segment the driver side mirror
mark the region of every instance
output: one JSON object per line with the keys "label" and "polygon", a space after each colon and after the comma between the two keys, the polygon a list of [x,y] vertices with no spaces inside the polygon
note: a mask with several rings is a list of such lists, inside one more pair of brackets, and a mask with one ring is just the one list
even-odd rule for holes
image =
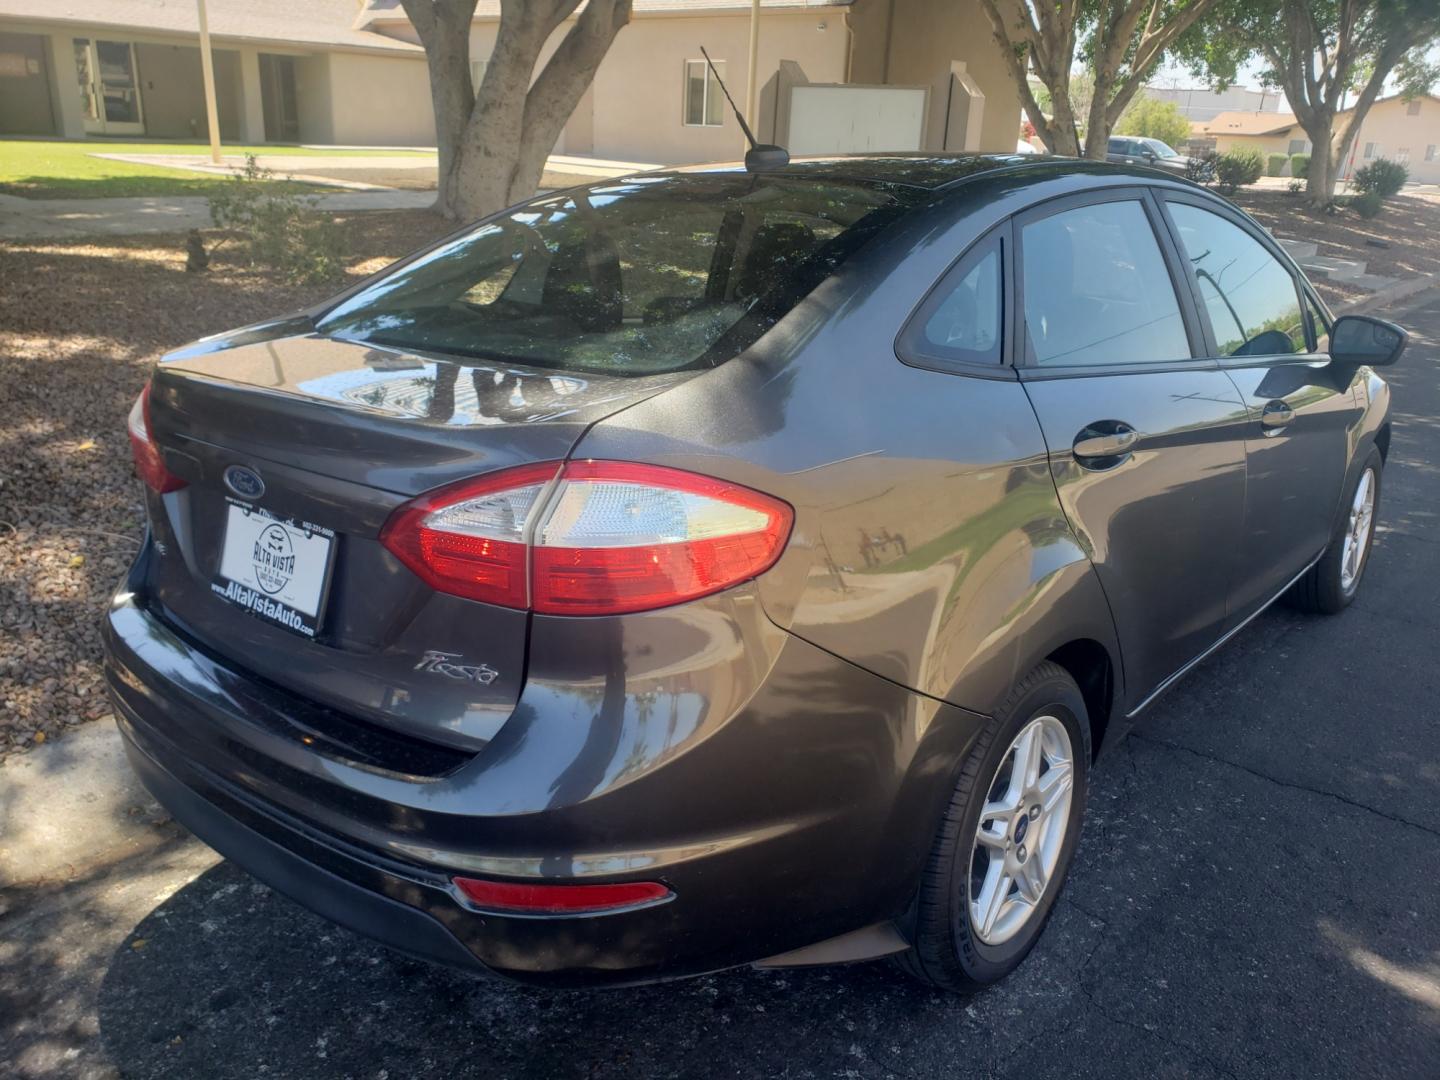
{"label": "driver side mirror", "polygon": [[1404,351],[1408,340],[1408,332],[1391,322],[1363,315],[1347,315],[1339,318],[1333,325],[1330,336],[1330,357],[1336,362],[1355,365],[1386,366],[1396,363]]}

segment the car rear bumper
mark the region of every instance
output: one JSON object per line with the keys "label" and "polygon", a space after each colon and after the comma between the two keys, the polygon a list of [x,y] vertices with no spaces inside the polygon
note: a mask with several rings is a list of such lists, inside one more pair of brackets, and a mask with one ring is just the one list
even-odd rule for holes
{"label": "car rear bumper", "polygon": [[[705,972],[776,956],[904,915],[959,763],[982,719],[898,687],[785,634],[762,683],[739,707],[674,752],[643,755],[623,736],[603,740],[613,760],[590,765],[585,784],[558,792],[544,752],[563,755],[569,777],[577,760],[556,733],[573,730],[578,718],[538,662],[515,718],[474,758],[406,759],[407,773],[379,764],[391,745],[341,739],[345,727],[261,679],[236,672],[124,590],[115,600],[104,627],[108,683],[132,765],[151,792],[188,829],[261,880],[324,916],[403,952],[454,967],[558,986],[634,983]],[[499,915],[475,911],[457,899],[451,879],[456,875],[535,882],[661,881],[675,894],[666,903],[592,916]],[[608,711],[602,707],[582,736],[590,754]],[[528,777],[542,789],[521,791]],[[621,702],[614,715],[634,717]]]}

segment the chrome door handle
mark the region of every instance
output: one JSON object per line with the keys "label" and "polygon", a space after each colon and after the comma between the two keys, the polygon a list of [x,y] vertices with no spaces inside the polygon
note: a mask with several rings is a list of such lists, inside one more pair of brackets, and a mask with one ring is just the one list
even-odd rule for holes
{"label": "chrome door handle", "polygon": [[1289,425],[1294,420],[1294,411],[1287,403],[1281,400],[1274,400],[1265,405],[1261,415],[1261,423],[1267,434],[1272,434]]}
{"label": "chrome door handle", "polygon": [[1078,433],[1072,446],[1073,456],[1083,464],[1104,467],[1113,466],[1131,454],[1140,437],[1138,433],[1127,424],[1117,421],[1100,421],[1088,426]]}

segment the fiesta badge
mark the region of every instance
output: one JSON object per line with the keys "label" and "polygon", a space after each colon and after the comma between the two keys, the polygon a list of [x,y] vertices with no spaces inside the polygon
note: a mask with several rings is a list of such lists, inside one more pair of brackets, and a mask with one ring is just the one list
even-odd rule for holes
{"label": "fiesta badge", "polygon": [[261,478],[254,470],[242,465],[230,465],[223,474],[224,485],[236,496],[246,500],[257,500],[264,494],[265,486]]}

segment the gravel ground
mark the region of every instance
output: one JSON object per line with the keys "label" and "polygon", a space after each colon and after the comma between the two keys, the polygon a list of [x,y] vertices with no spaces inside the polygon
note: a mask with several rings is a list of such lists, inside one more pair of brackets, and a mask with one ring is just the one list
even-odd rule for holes
{"label": "gravel ground", "polygon": [[[189,340],[306,305],[335,290],[336,285],[289,287],[241,265],[235,246],[220,249],[207,275],[187,275],[181,236],[154,235],[93,240],[16,242],[0,247],[0,643],[0,756],[56,736],[67,726],[108,713],[101,687],[99,614],[138,544],[142,514],[140,489],[132,474],[125,424],[126,413],[159,355]],[[350,238],[348,274],[365,274],[450,229],[442,219],[425,211],[373,212],[344,221]]]}

